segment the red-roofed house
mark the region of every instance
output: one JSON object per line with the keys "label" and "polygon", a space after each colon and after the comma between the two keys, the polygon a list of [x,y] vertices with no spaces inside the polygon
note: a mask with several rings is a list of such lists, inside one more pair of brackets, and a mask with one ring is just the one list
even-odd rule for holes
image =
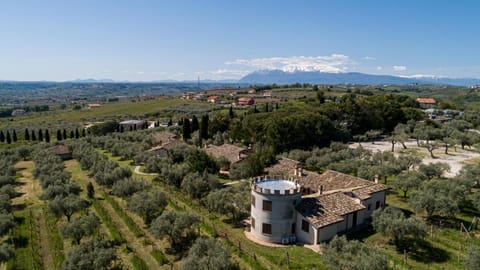
{"label": "red-roofed house", "polygon": [[243,97],[238,99],[237,105],[243,106],[254,105],[255,103],[255,102],[253,98]]}
{"label": "red-roofed house", "polygon": [[428,108],[430,107],[434,107],[436,104],[436,100],[433,98],[417,98],[416,100],[420,105],[420,106]]}
{"label": "red-roofed house", "polygon": [[219,97],[217,96],[210,96],[209,98],[208,96],[208,101],[209,103],[213,103],[215,104],[219,102]]}

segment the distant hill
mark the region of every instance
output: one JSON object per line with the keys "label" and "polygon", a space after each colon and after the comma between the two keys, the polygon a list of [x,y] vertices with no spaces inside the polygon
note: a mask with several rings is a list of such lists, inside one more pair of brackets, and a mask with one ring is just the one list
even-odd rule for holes
{"label": "distant hill", "polygon": [[403,77],[387,75],[378,75],[359,73],[355,72],[343,73],[310,72],[304,71],[287,72],[279,70],[259,70],[251,73],[240,79],[238,83],[253,84],[283,84],[304,83],[327,84],[359,84],[363,85],[378,84],[391,84],[395,85],[418,84],[445,84],[463,86],[476,85],[480,84],[480,79],[468,78],[458,78],[428,77]]}

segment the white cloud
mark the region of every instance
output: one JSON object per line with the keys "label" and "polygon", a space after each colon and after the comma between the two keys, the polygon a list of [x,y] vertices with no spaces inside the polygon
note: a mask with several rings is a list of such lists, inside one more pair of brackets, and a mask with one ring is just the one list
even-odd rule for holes
{"label": "white cloud", "polygon": [[406,71],[407,69],[407,67],[402,65],[394,65],[393,68],[395,71]]}
{"label": "white cloud", "polygon": [[348,56],[340,54],[333,54],[329,56],[304,56],[282,57],[261,58],[249,59],[239,59],[227,62],[224,64],[231,65],[238,65],[252,67],[256,69],[277,69],[289,72],[292,72],[297,70],[304,71],[316,71],[338,73],[347,71],[356,63],[349,58]]}
{"label": "white cloud", "polygon": [[381,66],[377,66],[376,69],[378,70],[382,70],[384,68]]}
{"label": "white cloud", "polygon": [[366,60],[372,60],[372,61],[376,60],[376,58],[369,56],[364,56],[363,59]]}
{"label": "white cloud", "polygon": [[137,74],[142,75],[146,72],[143,71],[138,71]]}

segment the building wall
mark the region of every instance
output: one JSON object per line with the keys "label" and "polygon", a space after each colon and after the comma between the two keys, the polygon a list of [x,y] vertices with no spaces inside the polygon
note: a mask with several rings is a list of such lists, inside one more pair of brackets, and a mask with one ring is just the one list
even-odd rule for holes
{"label": "building wall", "polygon": [[[380,203],[380,207],[384,207],[385,205],[386,191],[383,191],[379,192],[371,194],[371,198],[368,199],[363,201],[364,206],[366,206],[367,208],[363,211],[365,211],[364,215],[364,219],[366,219],[370,218],[373,213],[376,209],[376,202],[379,201]],[[368,207],[370,205],[370,209],[368,209]]]}
{"label": "building wall", "polygon": [[334,237],[337,234],[338,224],[332,224],[318,229],[318,243],[327,241]]}
{"label": "building wall", "polygon": [[[255,207],[251,205],[251,217],[255,219],[255,228],[251,228],[251,231],[254,236],[262,240],[267,241],[281,243],[283,237],[292,235],[292,224],[295,222],[296,218],[295,204],[299,202],[301,198],[301,194],[285,195],[263,194],[252,190],[251,195],[255,196]],[[271,235],[262,233],[262,223],[271,224]],[[272,202],[272,211],[267,211],[263,210],[263,200],[268,200]]]}
{"label": "building wall", "polygon": [[296,217],[296,235],[297,241],[308,244],[313,244],[314,242],[314,231],[315,229],[312,224],[309,224],[309,231],[308,233],[302,230],[302,221],[306,218],[297,212]]}

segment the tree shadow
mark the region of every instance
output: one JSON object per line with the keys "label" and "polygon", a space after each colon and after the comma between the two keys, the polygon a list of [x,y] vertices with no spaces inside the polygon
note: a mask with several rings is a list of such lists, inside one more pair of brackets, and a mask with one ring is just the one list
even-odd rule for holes
{"label": "tree shadow", "polygon": [[26,209],[26,207],[27,207],[25,203],[20,203],[22,204],[18,204],[12,205],[12,210],[15,211],[20,211]]}
{"label": "tree shadow", "polygon": [[416,248],[410,252],[410,256],[409,257],[417,261],[427,263],[433,263],[431,262],[439,263],[448,261],[450,258],[450,254],[446,251],[440,248],[434,247],[427,241],[422,240],[417,242]]}
{"label": "tree shadow", "polygon": [[357,231],[346,234],[348,240],[358,240],[363,242],[363,241],[376,233],[376,232],[372,226],[370,225],[362,229]]}

